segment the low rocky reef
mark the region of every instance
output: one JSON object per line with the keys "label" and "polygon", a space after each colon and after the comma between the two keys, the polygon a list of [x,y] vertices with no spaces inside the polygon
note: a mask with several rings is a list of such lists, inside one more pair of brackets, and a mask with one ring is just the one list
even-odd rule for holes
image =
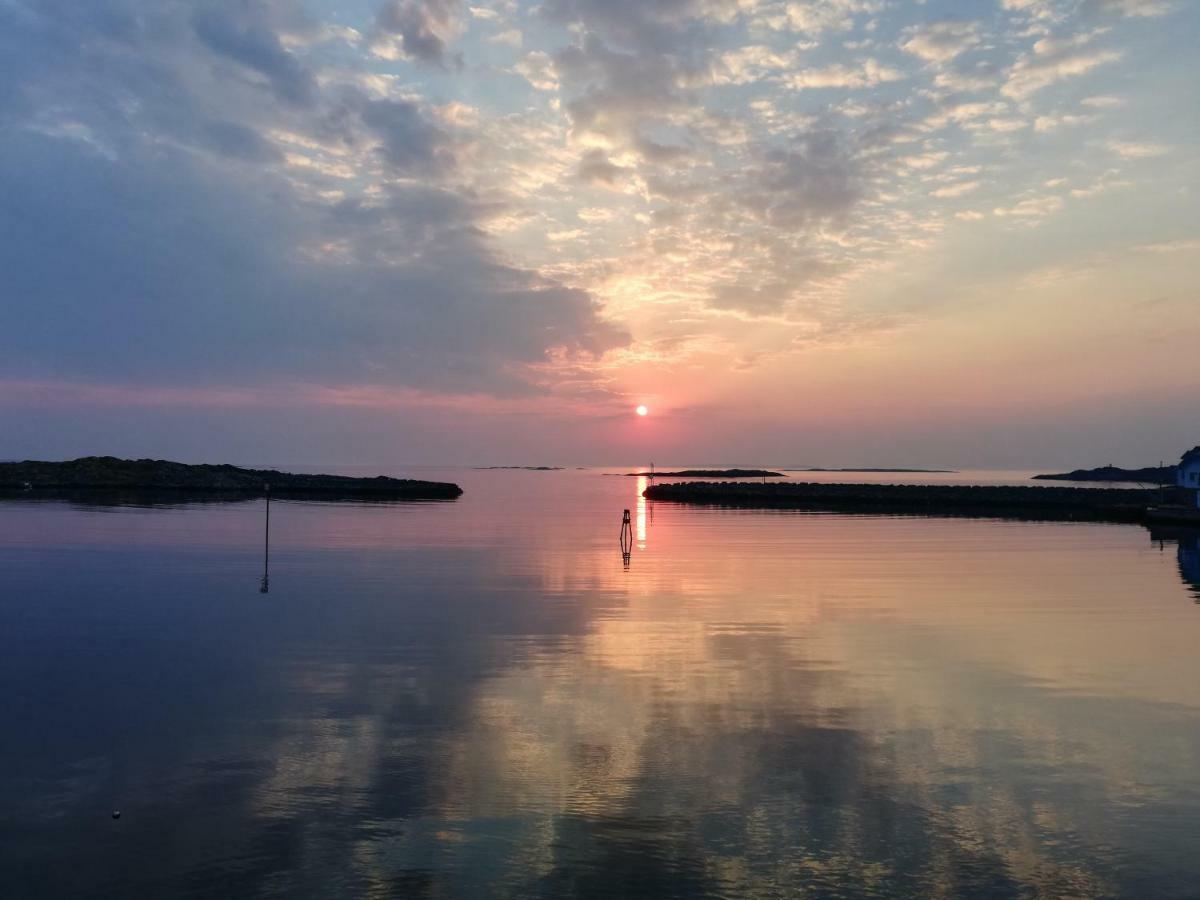
{"label": "low rocky reef", "polygon": [[[1015,486],[835,484],[818,483],[728,484],[703,482],[652,485],[642,493],[649,500],[746,508],[815,510],[930,515],[954,515],[1037,519],[1128,522],[1146,521],[1148,505],[1160,502],[1159,492],[1133,489]],[[1166,500],[1176,499],[1169,491]]]}
{"label": "low rocky reef", "polygon": [[833,468],[810,467],[799,469],[788,469],[784,471],[793,472],[836,473],[869,473],[902,474],[954,474],[957,470],[937,469],[905,468]]}
{"label": "low rocky reef", "polygon": [[673,478],[678,477],[736,479],[747,478],[780,477],[787,477],[782,473],[767,470],[749,469],[735,469],[714,470],[695,469],[676,471],[642,472],[626,473],[628,477],[638,477]]}
{"label": "low rocky reef", "polygon": [[1124,482],[1155,485],[1161,484],[1170,485],[1175,484],[1177,467],[1173,465],[1128,469],[1110,465],[1091,469],[1079,469],[1065,473],[1039,474],[1031,477],[1035,480],[1047,480],[1093,482]]}
{"label": "low rocky reef", "polygon": [[0,492],[35,496],[57,496],[96,492],[120,492],[142,496],[171,495],[244,497],[263,494],[268,489],[272,496],[323,499],[401,499],[440,500],[455,499],[463,493],[457,484],[393,478],[382,476],[365,478],[322,474],[301,474],[242,468],[230,465],[189,464],[153,459],[128,460],[111,457],[85,457],[80,459],[58,462],[29,461],[0,463]]}

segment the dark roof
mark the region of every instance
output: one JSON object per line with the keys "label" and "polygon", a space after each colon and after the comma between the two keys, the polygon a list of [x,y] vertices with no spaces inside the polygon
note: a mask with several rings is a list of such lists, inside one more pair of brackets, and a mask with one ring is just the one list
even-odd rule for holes
{"label": "dark roof", "polygon": [[1196,460],[1200,460],[1200,446],[1196,446],[1183,454],[1180,461],[1180,465],[1184,465]]}

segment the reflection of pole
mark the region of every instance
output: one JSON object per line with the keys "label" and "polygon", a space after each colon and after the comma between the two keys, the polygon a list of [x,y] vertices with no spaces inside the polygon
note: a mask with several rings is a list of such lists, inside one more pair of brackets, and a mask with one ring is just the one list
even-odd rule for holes
{"label": "reflection of pole", "polygon": [[634,537],[630,511],[628,508],[623,511],[623,517],[621,526],[620,541],[623,563],[627,569],[630,565],[633,542]]}
{"label": "reflection of pole", "polygon": [[263,574],[260,586],[260,593],[268,593],[269,589],[269,534],[270,512],[270,503],[269,484],[265,484],[264,488],[266,496],[264,540],[264,567]]}

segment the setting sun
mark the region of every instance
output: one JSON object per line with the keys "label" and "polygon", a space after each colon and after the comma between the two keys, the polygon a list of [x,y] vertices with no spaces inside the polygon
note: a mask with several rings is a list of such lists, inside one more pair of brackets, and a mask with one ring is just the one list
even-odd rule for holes
{"label": "setting sun", "polygon": [[647,416],[649,411],[647,406],[643,405],[638,405],[635,410],[638,416]]}

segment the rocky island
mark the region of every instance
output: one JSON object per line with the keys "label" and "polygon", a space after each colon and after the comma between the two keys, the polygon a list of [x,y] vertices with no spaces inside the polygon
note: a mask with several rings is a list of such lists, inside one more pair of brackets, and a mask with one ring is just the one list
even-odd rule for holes
{"label": "rocky island", "polygon": [[673,478],[678,477],[707,478],[713,479],[717,478],[736,479],[745,478],[786,477],[783,473],[754,469],[734,469],[717,470],[695,469],[676,471],[644,472],[626,473],[628,477],[653,477],[658,478],[669,477]]}
{"label": "rocky island", "polygon": [[1148,467],[1129,469],[1109,465],[1090,469],[1079,469],[1065,473],[1039,474],[1031,477],[1035,480],[1078,481],[1083,482],[1125,482],[1158,485],[1159,484],[1171,485],[1175,484],[1177,467],[1173,465]]}
{"label": "rocky island", "polygon": [[83,493],[117,492],[142,496],[218,496],[238,498],[263,494],[269,488],[271,496],[324,499],[388,499],[443,500],[456,498],[463,492],[457,484],[384,477],[355,477],[320,474],[301,474],[242,468],[231,465],[187,464],[162,460],[144,459],[130,460],[104,456],[57,462],[31,461],[0,463],[0,493],[39,496],[58,496]]}

